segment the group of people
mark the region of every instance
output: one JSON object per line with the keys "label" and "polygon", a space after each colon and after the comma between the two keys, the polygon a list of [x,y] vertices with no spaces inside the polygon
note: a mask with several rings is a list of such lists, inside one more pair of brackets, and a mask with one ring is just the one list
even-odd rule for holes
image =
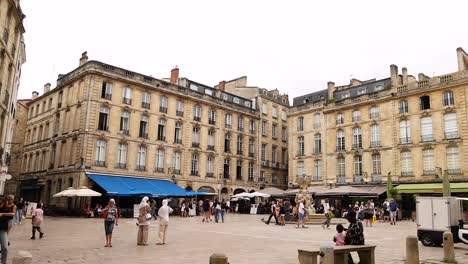
{"label": "group of people", "polygon": [[[154,209],[156,208],[155,201],[150,201],[148,197],[143,197],[138,207],[138,216],[136,225],[138,226],[137,239],[137,245],[146,246],[148,245],[148,238],[150,221],[155,215]],[[112,237],[114,226],[118,226],[118,223],[120,216],[119,210],[114,199],[110,199],[107,206],[102,211],[102,216],[104,219],[104,225],[106,240],[105,247],[112,247]],[[159,241],[156,245],[162,245],[166,244],[167,230],[169,223],[169,215],[173,212],[172,208],[168,206],[168,200],[164,199],[161,206],[157,212],[157,216],[159,219]]]}
{"label": "group of people", "polygon": [[267,221],[264,221],[264,219],[261,220],[265,222],[265,224],[269,224],[272,218],[274,217],[277,226],[278,225],[284,226],[286,222],[286,221],[290,221],[291,215],[293,208],[289,199],[284,199],[286,200],[271,201],[270,206],[270,213],[269,217]]}
{"label": "group of people", "polygon": [[397,213],[399,209],[397,204],[394,199],[386,199],[380,207],[374,204],[373,200],[369,200],[366,202],[356,202],[353,207],[351,204],[348,209],[343,209],[342,216],[346,219],[348,212],[352,211],[356,212],[356,218],[365,222],[366,227],[372,227],[372,224],[377,221],[388,222],[392,225],[396,224],[397,217]]}
{"label": "group of people", "polygon": [[230,202],[223,199],[220,201],[217,199],[214,200],[206,199],[204,200],[200,200],[199,203],[199,208],[200,214],[204,216],[203,217],[202,222],[206,222],[207,223],[212,221],[212,216],[214,216],[215,222],[219,223],[220,218],[223,224],[224,222],[224,218],[226,213],[229,211],[230,207]]}

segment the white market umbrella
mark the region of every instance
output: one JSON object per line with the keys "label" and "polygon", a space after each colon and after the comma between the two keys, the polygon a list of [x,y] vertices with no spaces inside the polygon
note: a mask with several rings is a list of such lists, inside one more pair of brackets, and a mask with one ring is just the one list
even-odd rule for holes
{"label": "white market umbrella", "polygon": [[240,193],[232,196],[232,197],[237,198],[246,198],[244,197],[251,198],[255,196],[251,194],[253,193],[242,192],[244,193]]}
{"label": "white market umbrella", "polygon": [[72,187],[70,187],[65,190],[60,192],[53,195],[53,197],[62,197],[67,196],[74,192],[76,190]]}
{"label": "white market umbrella", "polygon": [[101,193],[94,191],[84,186],[82,186],[78,189],[76,189],[69,193],[67,193],[61,196],[70,197],[98,197],[102,195]]}
{"label": "white market umbrella", "polygon": [[253,195],[254,197],[258,197],[267,198],[272,196],[269,194],[258,192],[254,192],[250,194]]}

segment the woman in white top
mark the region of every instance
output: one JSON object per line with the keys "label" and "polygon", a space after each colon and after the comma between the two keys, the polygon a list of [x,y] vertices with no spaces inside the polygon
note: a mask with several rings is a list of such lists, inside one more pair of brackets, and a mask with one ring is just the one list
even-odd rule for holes
{"label": "woman in white top", "polygon": [[159,235],[159,239],[160,241],[156,244],[159,245],[164,245],[166,240],[167,226],[168,228],[169,220],[169,216],[173,211],[173,209],[167,205],[168,203],[168,199],[167,201],[166,199],[162,201],[162,205],[158,212],[159,220],[160,218]]}
{"label": "woman in white top", "polygon": [[191,217],[196,216],[196,203],[193,201],[192,201],[189,206],[189,216]]}
{"label": "woman in white top", "polygon": [[151,207],[148,203],[148,197],[144,197],[141,201],[139,207],[138,226],[137,245],[141,245],[144,246],[148,245],[147,241],[148,241],[149,222],[151,218],[150,211],[151,213]]}

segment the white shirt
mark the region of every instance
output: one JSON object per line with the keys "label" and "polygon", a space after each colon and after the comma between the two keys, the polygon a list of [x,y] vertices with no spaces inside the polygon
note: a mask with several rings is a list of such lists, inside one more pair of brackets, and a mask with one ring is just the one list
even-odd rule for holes
{"label": "white shirt", "polygon": [[303,203],[301,202],[299,205],[299,212],[300,214],[304,214],[305,212],[304,208],[305,208]]}
{"label": "white shirt", "polygon": [[324,203],[324,211],[327,212],[328,212],[330,208],[329,203]]}
{"label": "white shirt", "polygon": [[167,225],[169,222],[169,213],[170,215],[173,211],[173,209],[171,207],[167,206],[167,201],[164,205],[164,200],[163,202],[163,206],[159,209],[158,214],[158,215],[160,218],[160,225]]}

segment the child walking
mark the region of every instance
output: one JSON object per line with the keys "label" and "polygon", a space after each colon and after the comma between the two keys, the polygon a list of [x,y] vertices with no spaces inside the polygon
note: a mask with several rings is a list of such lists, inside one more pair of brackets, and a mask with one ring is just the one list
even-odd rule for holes
{"label": "child walking", "polygon": [[41,224],[43,220],[44,211],[41,209],[41,203],[37,203],[37,208],[33,210],[32,217],[32,235],[31,239],[35,239],[36,229],[39,233],[39,238],[43,238],[44,234],[41,230]]}
{"label": "child walking", "polygon": [[342,224],[338,224],[336,227],[337,233],[334,237],[333,241],[336,243],[336,246],[344,246],[345,244],[346,231],[344,231],[344,228]]}

